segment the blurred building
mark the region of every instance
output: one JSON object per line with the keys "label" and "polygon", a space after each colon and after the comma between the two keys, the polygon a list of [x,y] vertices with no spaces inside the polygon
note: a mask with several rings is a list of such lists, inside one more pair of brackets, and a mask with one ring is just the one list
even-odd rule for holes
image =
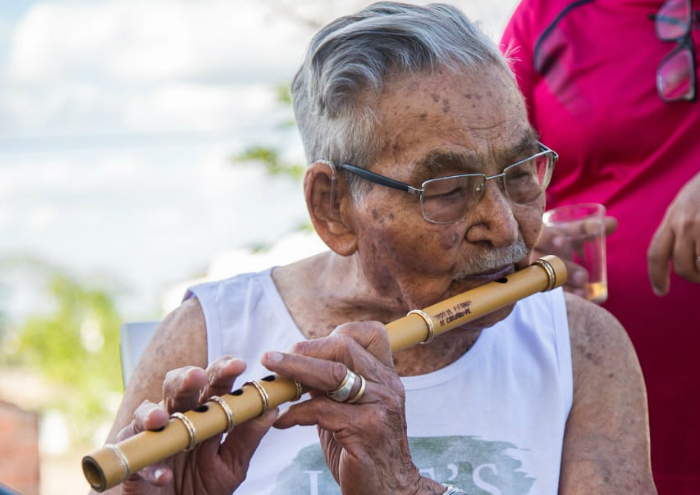
{"label": "blurred building", "polygon": [[35,412],[24,410],[16,405],[0,400],[0,484],[4,485],[25,495],[38,495],[40,490],[39,424],[39,415]]}

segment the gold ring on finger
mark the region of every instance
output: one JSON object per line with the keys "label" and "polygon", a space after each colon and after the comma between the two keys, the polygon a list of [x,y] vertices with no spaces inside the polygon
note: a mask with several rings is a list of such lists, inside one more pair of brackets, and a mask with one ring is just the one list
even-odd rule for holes
{"label": "gold ring on finger", "polygon": [[257,391],[260,397],[262,404],[262,413],[260,414],[264,414],[268,411],[269,405],[269,396],[267,392],[263,386],[257,381],[253,380],[245,383],[244,385],[252,385]]}
{"label": "gold ring on finger", "polygon": [[170,418],[179,420],[184,426],[187,432],[189,441],[188,445],[184,450],[188,451],[192,450],[196,446],[197,440],[196,430],[194,425],[190,419],[181,412],[176,412],[171,414]]}
{"label": "gold ring on finger", "polygon": [[235,417],[233,412],[226,401],[222,397],[218,396],[212,396],[209,400],[217,403],[223,411],[226,418],[226,433],[228,433],[234,428]]}
{"label": "gold ring on finger", "polygon": [[360,379],[361,383],[360,389],[359,390],[354,397],[353,397],[347,401],[348,404],[352,404],[358,401],[362,398],[365,393],[366,389],[366,380],[363,375],[358,375]]}

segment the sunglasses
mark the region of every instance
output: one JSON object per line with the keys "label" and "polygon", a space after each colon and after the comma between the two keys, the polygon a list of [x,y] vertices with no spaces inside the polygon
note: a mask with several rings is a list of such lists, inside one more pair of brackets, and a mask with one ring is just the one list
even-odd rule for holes
{"label": "sunglasses", "polygon": [[656,35],[661,41],[670,42],[676,41],[679,45],[671,51],[660,63],[657,70],[656,84],[659,95],[664,102],[689,101],[694,101],[697,96],[696,65],[692,34],[692,30],[700,23],[700,12],[692,10],[691,0],[667,0],[653,17],[655,24]]}

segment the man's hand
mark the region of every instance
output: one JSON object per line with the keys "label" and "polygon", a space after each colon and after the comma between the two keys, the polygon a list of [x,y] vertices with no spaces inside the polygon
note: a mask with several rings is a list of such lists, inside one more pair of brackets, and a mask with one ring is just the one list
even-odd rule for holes
{"label": "man's hand", "polygon": [[662,296],[666,295],[670,288],[670,265],[672,261],[675,274],[691,282],[700,283],[700,172],[682,188],[668,208],[665,215],[650,244],[647,255],[649,276],[653,290],[657,295]]}
{"label": "man's hand", "polygon": [[[568,272],[566,284],[563,289],[586,299],[587,293],[585,286],[589,278],[589,275],[586,269],[580,265],[575,263],[571,259],[571,248],[565,234],[557,229],[553,227],[545,225],[538,241],[532,253],[532,261],[546,255],[556,255],[564,261]],[[604,219],[606,237],[617,231],[618,221],[615,217],[606,216]]]}
{"label": "man's hand", "polygon": [[[180,453],[159,464],[144,468],[123,484],[121,493],[138,494],[229,495],[244,481],[250,460],[260,441],[277,417],[277,408],[263,416],[234,427],[223,443],[218,435],[200,443],[192,451]],[[132,422],[118,433],[116,440],[120,441],[144,430],[156,430],[166,425],[171,413],[188,411],[204,403],[213,395],[220,395],[230,392],[234,381],[246,368],[243,361],[225,356],[212,363],[206,370],[192,366],[169,371],[163,383],[163,400],[159,405],[145,400],[134,413]]]}
{"label": "man's hand", "polygon": [[[345,495],[387,494],[441,494],[446,489],[438,483],[421,476],[410,455],[405,421],[405,390],[394,368],[390,345],[384,326],[376,321],[340,325],[329,337],[297,343],[290,353],[267,352],[261,362],[272,371],[291,378],[313,389],[312,399],[290,407],[275,423],[275,427],[288,428],[297,425],[317,425],[322,448],[330,470]],[[366,379],[365,392],[356,403],[337,402],[329,398],[325,393],[337,389],[346,375],[348,369]],[[360,385],[356,383],[348,397],[353,398],[359,393]]]}

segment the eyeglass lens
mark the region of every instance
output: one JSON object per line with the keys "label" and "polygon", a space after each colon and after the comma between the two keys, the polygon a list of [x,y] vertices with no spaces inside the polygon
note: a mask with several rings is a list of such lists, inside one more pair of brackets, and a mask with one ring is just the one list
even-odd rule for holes
{"label": "eyeglass lens", "polygon": [[682,43],[662,60],[657,70],[657,89],[660,96],[664,101],[671,102],[683,100],[693,100],[695,96],[695,64],[693,51],[691,45],[693,39],[688,39],[692,25],[692,11],[691,0],[667,0],[660,8],[655,16],[655,27],[658,38],[663,41],[678,41]]}
{"label": "eyeglass lens", "polygon": [[[449,223],[458,221],[477,204],[484,192],[486,179],[483,175],[467,175],[434,179],[423,183],[423,192],[421,199],[423,214],[427,220],[437,223]],[[541,155],[506,169],[504,178],[502,178],[506,193],[512,202],[519,204],[531,203],[539,197],[543,190],[542,186],[546,178],[549,159],[549,155]]]}
{"label": "eyeglass lens", "polygon": [[660,8],[655,17],[655,25],[658,38],[663,41],[673,41],[681,39],[688,34],[691,24],[691,4],[690,0],[668,0]]}
{"label": "eyeglass lens", "polygon": [[675,50],[664,59],[659,66],[657,73],[657,86],[660,96],[667,101],[674,101],[693,98],[695,89],[693,84],[694,74],[694,63],[692,50],[687,46],[681,46],[679,50]]}

